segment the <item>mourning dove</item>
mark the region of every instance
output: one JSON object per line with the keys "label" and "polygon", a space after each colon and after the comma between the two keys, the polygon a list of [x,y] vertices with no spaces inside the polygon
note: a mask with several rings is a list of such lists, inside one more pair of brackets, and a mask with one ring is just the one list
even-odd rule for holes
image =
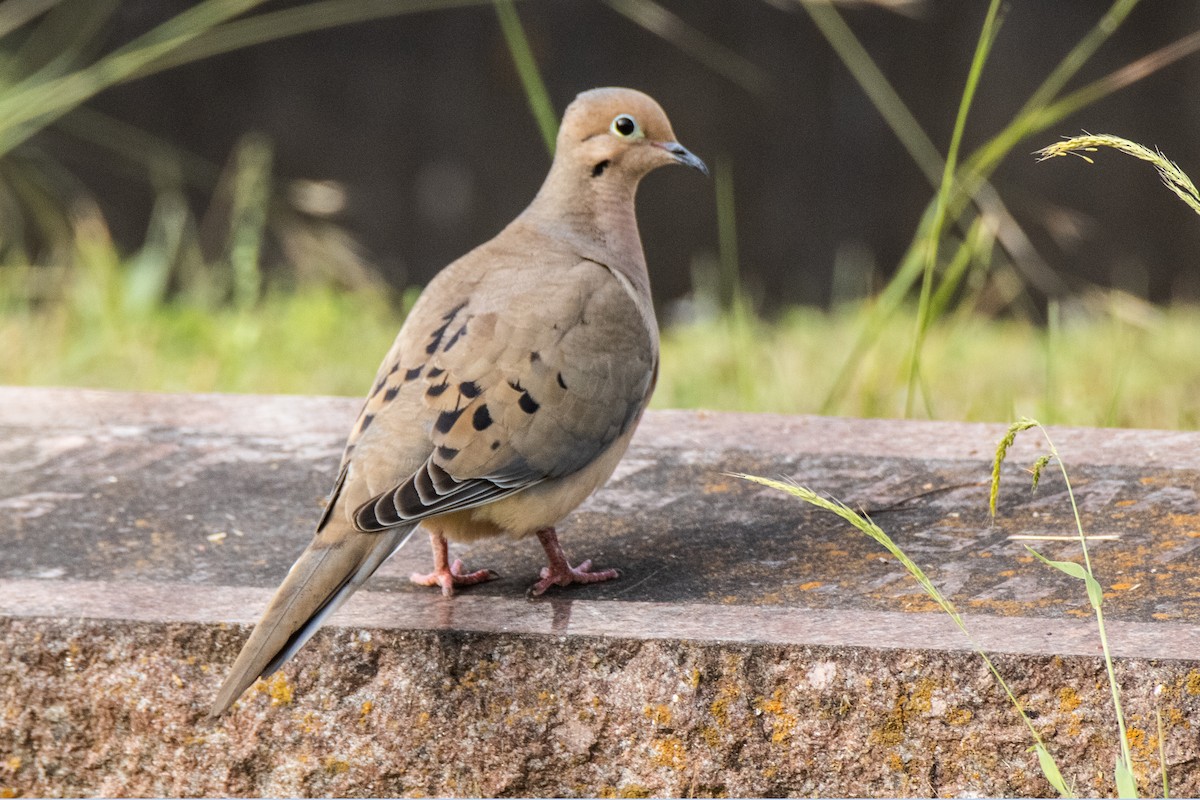
{"label": "mourning dove", "polygon": [[625,451],[656,382],[659,345],[646,265],[635,216],[635,191],[642,177],[660,166],[679,163],[707,173],[704,163],[677,142],[663,110],[651,97],[630,89],[604,88],[581,93],[565,112],[550,173],[531,204],[496,237],[448,265],[429,283],[408,316],[385,359],[349,437],[338,477],[311,543],[293,565],[237,659],[213,704],[213,718],[225,712],[255,679],[272,673],[301,647],[333,610],[358,589],[419,525],[428,531],[434,551],[435,571],[412,579],[452,595],[453,588],[494,578],[489,570],[466,572],[460,560],[448,565],[447,541],[467,542],[485,537],[537,535],[549,561],[530,591],[617,578],[615,569],[594,570],[589,560],[571,568],[558,542],[554,526],[608,479]]}

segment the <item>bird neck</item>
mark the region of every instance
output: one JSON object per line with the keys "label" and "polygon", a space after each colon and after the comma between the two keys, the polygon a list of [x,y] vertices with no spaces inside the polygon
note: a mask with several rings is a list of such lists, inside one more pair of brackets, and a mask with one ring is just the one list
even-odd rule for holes
{"label": "bird neck", "polygon": [[638,291],[649,295],[649,280],[635,212],[635,195],[640,178],[621,174],[605,174],[580,181],[577,173],[583,169],[580,165],[565,165],[556,162],[534,200],[517,220],[545,235],[568,243],[583,257],[617,271],[629,279]]}

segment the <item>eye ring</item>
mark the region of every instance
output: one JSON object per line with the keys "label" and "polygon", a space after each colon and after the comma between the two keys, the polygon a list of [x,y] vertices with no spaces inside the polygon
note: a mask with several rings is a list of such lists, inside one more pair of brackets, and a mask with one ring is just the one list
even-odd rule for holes
{"label": "eye ring", "polygon": [[639,124],[634,117],[628,114],[620,114],[613,119],[610,128],[611,132],[620,138],[629,139],[636,138],[640,138],[644,135]]}

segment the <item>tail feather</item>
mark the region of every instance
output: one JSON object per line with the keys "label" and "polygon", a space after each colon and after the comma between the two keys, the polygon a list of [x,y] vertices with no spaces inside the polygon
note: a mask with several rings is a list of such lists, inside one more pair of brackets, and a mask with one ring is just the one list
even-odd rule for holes
{"label": "tail feather", "polygon": [[209,717],[214,719],[222,715],[258,677],[270,675],[297,652],[331,614],[351,595],[406,541],[415,526],[406,526],[370,534],[358,532],[347,523],[331,520],[317,535],[291,568],[240,653],[215,699]]}

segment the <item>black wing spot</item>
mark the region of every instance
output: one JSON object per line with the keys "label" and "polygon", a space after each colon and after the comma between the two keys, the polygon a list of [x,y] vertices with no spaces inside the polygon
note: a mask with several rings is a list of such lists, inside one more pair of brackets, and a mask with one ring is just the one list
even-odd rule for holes
{"label": "black wing spot", "polygon": [[520,380],[508,380],[507,382],[510,387],[515,391],[519,392],[523,392],[524,390],[519,381]]}
{"label": "black wing spot", "polygon": [[493,420],[486,404],[481,404],[475,411],[473,415],[472,422],[474,429],[478,431],[482,431],[493,425]]}
{"label": "black wing spot", "polygon": [[443,348],[444,351],[449,351],[466,332],[467,330],[467,326],[465,322],[453,335]]}
{"label": "black wing spot", "polygon": [[563,376],[560,371],[557,375],[557,382],[560,387],[565,390],[568,389],[567,385],[564,380]]}
{"label": "black wing spot", "polygon": [[481,390],[477,383],[470,381],[465,381],[459,384],[459,391],[464,398],[471,399],[476,397],[480,394]]}
{"label": "black wing spot", "polygon": [[501,443],[497,440],[491,444],[491,450],[495,450],[499,449]]}
{"label": "black wing spot", "polygon": [[541,360],[540,352],[536,351],[531,351],[529,358],[531,363],[536,363]]}
{"label": "black wing spot", "polygon": [[444,373],[445,369],[435,367],[429,370],[427,377],[431,379],[436,378],[440,376]]}
{"label": "black wing spot", "polygon": [[420,376],[425,365],[420,365],[406,371],[404,379],[406,382],[414,380]]}
{"label": "black wing spot", "polygon": [[459,449],[448,447],[443,445],[436,448],[437,453],[440,458],[445,461],[452,460],[460,452]]}
{"label": "black wing spot", "polygon": [[365,414],[362,418],[359,428],[360,433],[365,431],[370,425],[373,421],[375,414]]}
{"label": "black wing spot", "polygon": [[594,166],[591,173],[593,178],[601,176],[606,169],[611,165],[611,160],[605,159]]}
{"label": "black wing spot", "polygon": [[518,403],[520,408],[527,414],[533,414],[540,408],[540,404],[535,401],[527,391],[520,396]]}
{"label": "black wing spot", "polygon": [[395,373],[401,368],[401,364],[397,361],[390,370],[388,374],[390,375]]}
{"label": "black wing spot", "polygon": [[429,387],[426,391],[426,396],[434,398],[438,397],[445,392],[449,385],[446,381],[439,384],[435,384]]}
{"label": "black wing spot", "polygon": [[442,317],[444,324],[435,330],[431,335],[430,343],[426,346],[426,352],[431,355],[437,351],[448,328],[456,316],[468,303],[464,302],[454,308]]}
{"label": "black wing spot", "polygon": [[370,396],[372,398],[380,392],[386,384],[386,376],[379,379],[374,385],[371,391]]}
{"label": "black wing spot", "polygon": [[446,328],[449,323],[445,323],[447,324],[435,330],[431,337],[430,342],[426,348],[426,353],[430,355],[434,354],[437,350],[445,333]]}
{"label": "black wing spot", "polygon": [[398,394],[400,390],[400,386],[396,385],[388,388],[384,395],[384,401],[389,402],[395,399]]}
{"label": "black wing spot", "polygon": [[443,411],[440,413],[435,424],[435,429],[440,433],[447,434],[453,427],[462,413],[461,409]]}

